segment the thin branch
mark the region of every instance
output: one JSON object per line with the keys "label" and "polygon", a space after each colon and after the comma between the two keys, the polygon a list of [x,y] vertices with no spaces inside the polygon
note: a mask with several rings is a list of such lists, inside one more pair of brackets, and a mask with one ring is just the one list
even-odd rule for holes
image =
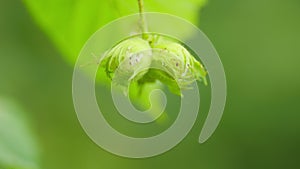
{"label": "thin branch", "polygon": [[139,11],[140,17],[140,26],[142,33],[142,37],[145,38],[146,38],[145,32],[147,32],[147,28],[145,19],[144,14],[144,4],[143,0],[138,0]]}

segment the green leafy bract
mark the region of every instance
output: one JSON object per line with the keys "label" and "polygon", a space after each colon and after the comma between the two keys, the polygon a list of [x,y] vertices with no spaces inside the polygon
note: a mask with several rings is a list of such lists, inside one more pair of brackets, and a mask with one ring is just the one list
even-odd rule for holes
{"label": "green leafy bract", "polygon": [[194,58],[187,49],[176,40],[158,35],[148,35],[146,40],[139,37],[132,37],[121,42],[107,52],[100,64],[105,70],[109,78],[117,74],[117,77],[113,78],[113,82],[115,82],[119,85],[123,85],[127,89],[131,82],[137,82],[139,86],[143,86],[147,83],[154,83],[159,81],[166,85],[174,94],[180,95],[182,90],[188,89],[190,84],[197,80],[203,81],[206,85],[206,71],[199,61]]}

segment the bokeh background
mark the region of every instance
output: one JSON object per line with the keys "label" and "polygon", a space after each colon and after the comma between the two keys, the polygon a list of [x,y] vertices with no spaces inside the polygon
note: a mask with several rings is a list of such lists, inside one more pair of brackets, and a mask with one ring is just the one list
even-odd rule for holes
{"label": "bokeh background", "polygon": [[[211,40],[217,49],[226,71],[228,90],[227,102],[223,118],[218,128],[212,137],[205,144],[198,144],[197,140],[206,115],[200,114],[196,124],[188,136],[180,144],[170,151],[159,156],[146,159],[131,159],[119,157],[104,151],[92,142],[84,132],[77,120],[72,101],[72,72],[73,66],[62,57],[62,53],[58,50],[46,34],[36,23],[22,1],[14,0],[0,0],[0,169],[29,169],[33,168],[50,169],[61,169],[70,168],[74,169],[131,168],[172,168],[179,169],[183,168],[228,169],[264,169],[268,168],[277,169],[285,168],[294,169],[300,168],[299,158],[300,154],[300,77],[299,73],[300,55],[300,1],[296,0],[209,0],[199,13],[201,19],[199,27]],[[204,95],[208,94],[207,90],[200,88]]]}

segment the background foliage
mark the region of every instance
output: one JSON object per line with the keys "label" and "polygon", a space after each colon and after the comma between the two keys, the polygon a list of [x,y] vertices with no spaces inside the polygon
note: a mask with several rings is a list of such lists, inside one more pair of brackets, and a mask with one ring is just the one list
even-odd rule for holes
{"label": "background foliage", "polygon": [[[67,8],[55,10],[59,17],[49,15],[49,21],[45,23],[40,23],[39,18],[46,17],[34,15],[34,20],[31,15],[35,9],[44,12],[53,8],[44,1],[8,1],[0,0],[0,92],[1,100],[0,115],[1,131],[11,134],[9,141],[4,143],[6,137],[0,131],[0,168],[14,167],[15,161],[8,162],[3,160],[3,152],[14,152],[14,156],[21,162],[25,154],[43,169],[58,169],[71,168],[75,169],[90,168],[184,168],[217,168],[232,169],[263,168],[299,168],[300,138],[299,108],[300,86],[299,70],[300,54],[299,48],[300,40],[300,2],[296,0],[247,0],[243,1],[233,0],[210,0],[201,12],[201,22],[200,27],[213,42],[220,55],[226,71],[228,87],[228,97],[223,119],[217,131],[209,141],[201,145],[196,142],[206,114],[200,114],[196,124],[186,139],[176,147],[169,152],[153,158],[138,160],[127,159],[115,156],[103,150],[94,144],[85,134],[79,124],[73,109],[71,90],[72,64],[85,38],[103,23],[93,21],[101,18],[95,12],[99,6],[86,6],[93,1],[88,1],[86,5],[74,0],[78,12],[72,12]],[[174,10],[184,17],[186,10],[177,9],[176,5],[182,7],[181,1],[173,1],[172,5],[163,9]],[[96,15],[88,23],[98,23],[93,26],[86,24],[80,25],[82,18]],[[2,122],[5,113],[17,121],[7,124]],[[209,91],[201,89],[202,96],[207,96]],[[31,153],[37,151],[32,155],[21,146],[29,147]],[[80,20],[70,20],[64,17],[78,18],[73,16],[78,16]],[[15,152],[8,148],[16,146],[20,144]],[[18,168],[28,168],[33,166],[24,164]],[[71,15],[59,15],[62,10]],[[60,3],[69,3],[72,1],[56,1]],[[66,28],[64,21],[68,21],[70,25]],[[41,25],[42,29],[36,25],[36,21]],[[203,100],[204,108],[208,101]],[[29,2],[38,6],[29,6]],[[8,109],[4,107],[22,107]],[[86,16],[80,15],[82,10]],[[121,15],[131,13],[126,11]],[[68,28],[74,28],[68,33]],[[68,64],[63,58],[68,58]],[[22,113],[25,117],[16,115]],[[30,140],[28,145],[24,140]],[[112,18],[118,17],[115,13]],[[87,28],[88,32],[82,33]],[[34,157],[39,154],[39,158]]]}

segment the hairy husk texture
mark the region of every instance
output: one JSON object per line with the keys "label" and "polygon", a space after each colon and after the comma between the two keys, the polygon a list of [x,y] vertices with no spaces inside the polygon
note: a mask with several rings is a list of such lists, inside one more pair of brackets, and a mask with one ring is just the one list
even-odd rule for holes
{"label": "hairy husk texture", "polygon": [[[142,87],[146,84],[153,83],[159,81],[168,87],[171,92],[178,95],[181,95],[181,90],[189,89],[190,84],[197,80],[207,84],[206,77],[207,73],[201,63],[193,57],[189,51],[179,41],[159,35],[148,35],[146,40],[140,37],[132,37],[122,41],[116,45],[106,53],[100,64],[100,66],[104,68],[108,77],[113,79],[113,83],[126,87],[133,82]],[[158,67],[159,65],[163,69],[154,69],[153,66]]]}

